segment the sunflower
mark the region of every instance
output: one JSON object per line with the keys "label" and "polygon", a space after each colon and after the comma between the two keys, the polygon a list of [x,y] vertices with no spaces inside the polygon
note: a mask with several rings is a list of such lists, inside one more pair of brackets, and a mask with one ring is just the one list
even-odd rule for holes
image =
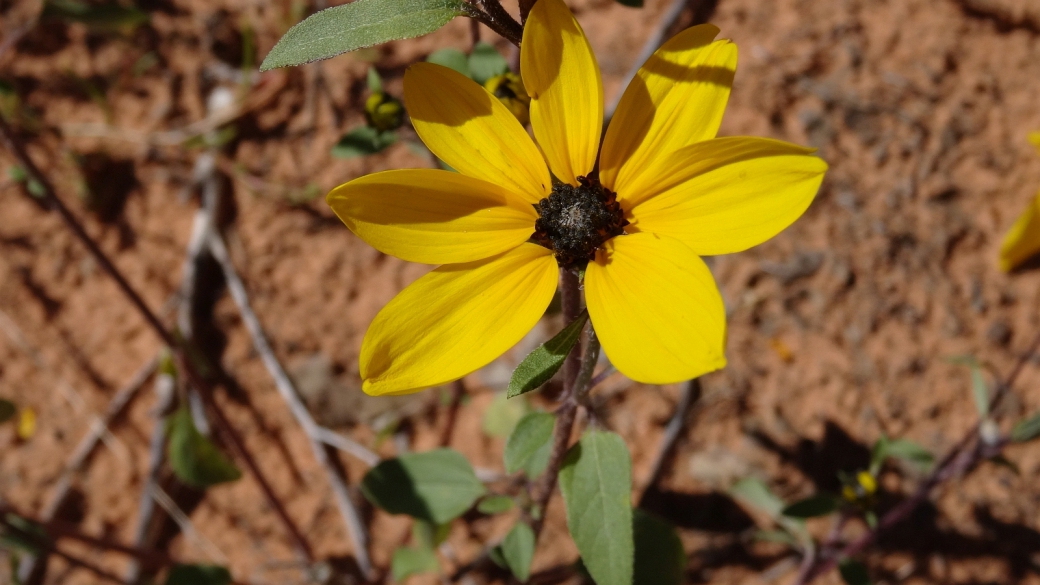
{"label": "sunflower", "polygon": [[556,292],[559,270],[584,270],[585,299],[591,322],[610,361],[629,378],[644,383],[674,383],[724,367],[725,313],[719,290],[701,256],[738,252],[767,240],[795,221],[813,200],[828,166],[808,149],[776,140],[742,137],[715,138],[731,88],[738,56],[734,43],[715,39],[720,29],[711,25],[693,26],[671,39],[646,61],[624,93],[600,146],[604,104],[600,71],[585,34],[562,0],[537,0],[526,24],[521,45],[521,76],[529,98],[534,141],[506,106],[487,90],[451,69],[428,63],[411,65],[404,76],[404,101],[418,135],[434,154],[459,172],[419,169],[382,171],[350,181],[328,193],[327,202],[352,232],[380,251],[407,261],[441,265],[406,288],[379,312],[365,336],[359,360],[364,391],[373,395],[403,394],[450,382],[483,367],[512,347],[538,322]]}

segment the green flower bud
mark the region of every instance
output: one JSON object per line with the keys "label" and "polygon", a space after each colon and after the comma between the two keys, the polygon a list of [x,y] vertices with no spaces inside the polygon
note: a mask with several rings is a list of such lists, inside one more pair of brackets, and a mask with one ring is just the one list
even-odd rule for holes
{"label": "green flower bud", "polygon": [[400,101],[384,92],[373,92],[366,101],[365,108],[365,117],[370,126],[380,131],[387,131],[394,130],[402,126],[404,119],[404,108]]}
{"label": "green flower bud", "polygon": [[495,76],[487,80],[484,87],[502,102],[525,127],[529,122],[529,112],[530,98],[519,75],[511,72]]}

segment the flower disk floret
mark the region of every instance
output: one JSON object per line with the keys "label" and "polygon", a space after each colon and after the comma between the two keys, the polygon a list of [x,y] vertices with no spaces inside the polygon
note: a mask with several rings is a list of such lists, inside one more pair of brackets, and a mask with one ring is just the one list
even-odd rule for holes
{"label": "flower disk floret", "polygon": [[365,392],[376,395],[408,393],[450,382],[485,366],[518,342],[539,321],[556,291],[560,266],[570,270],[586,262],[584,286],[589,318],[608,357],[621,372],[640,383],[673,383],[724,367],[725,314],[720,292],[701,256],[739,252],[773,237],[803,214],[815,196],[828,166],[809,149],[776,140],[746,137],[716,138],[731,88],[737,60],[736,45],[715,38],[720,30],[710,24],[690,28],[665,43],[643,66],[624,93],[600,146],[604,98],[599,68],[584,33],[562,0],[538,0],[527,21],[521,46],[521,76],[530,104],[530,121],[537,146],[513,113],[494,94],[448,68],[426,63],[411,65],[404,78],[404,101],[416,131],[430,150],[459,173],[428,169],[390,170],[356,179],[329,192],[328,204],[352,231],[378,250],[408,261],[441,265],[403,290],[373,320],[361,348],[360,367]]}

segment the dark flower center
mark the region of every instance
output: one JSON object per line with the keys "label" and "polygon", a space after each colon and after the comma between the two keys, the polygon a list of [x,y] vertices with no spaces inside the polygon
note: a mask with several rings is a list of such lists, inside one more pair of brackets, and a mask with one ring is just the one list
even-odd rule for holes
{"label": "dark flower center", "polygon": [[540,216],[535,225],[536,230],[532,237],[533,241],[552,250],[560,266],[566,268],[582,267],[595,258],[595,252],[609,239],[624,233],[624,228],[628,223],[614,193],[600,184],[598,180],[579,176],[579,186],[564,184],[555,185],[549,197],[543,199],[535,206]]}

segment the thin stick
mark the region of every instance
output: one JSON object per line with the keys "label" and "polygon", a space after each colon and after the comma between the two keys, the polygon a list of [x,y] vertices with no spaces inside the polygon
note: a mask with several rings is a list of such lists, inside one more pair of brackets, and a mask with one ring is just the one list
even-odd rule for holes
{"label": "thin stick", "polygon": [[699,399],[702,393],[700,380],[695,378],[683,386],[677,406],[673,415],[666,427],[659,444],[658,450],[644,484],[643,492],[639,500],[641,507],[645,502],[646,498],[660,478],[665,462],[669,457],[688,419],[693,406]]}
{"label": "thin stick", "polygon": [[367,531],[350,496],[346,482],[338,470],[333,466],[321,437],[320,428],[301,399],[293,383],[276,356],[268,341],[257,316],[251,307],[245,286],[234,267],[222,237],[214,231],[209,237],[209,249],[221,267],[230,293],[238,308],[247,330],[262,361],[275,383],[276,388],[307,436],[315,457],[325,470],[354,548],[355,558],[362,573],[367,577],[371,575],[372,565],[367,551],[368,541]]}
{"label": "thin stick", "polygon": [[[990,449],[981,448],[976,441],[982,421],[971,428],[965,435],[947,454],[931,474],[923,480],[909,498],[901,502],[882,517],[876,526],[840,550],[822,550],[813,564],[803,570],[794,585],[806,585],[836,567],[840,560],[858,555],[875,542],[882,532],[907,519],[919,505],[923,503],[937,486],[950,479],[962,475],[982,460],[993,455]],[[990,402],[990,413],[1000,404],[1029,361],[1040,349],[1040,332],[1025,351],[1004,381],[1000,383]]]}
{"label": "thin stick", "polygon": [[0,519],[0,525],[3,525],[5,531],[16,534],[21,538],[35,544],[37,549],[43,552],[60,557],[73,566],[85,569],[104,580],[122,585],[126,585],[126,582],[95,564],[83,560],[58,549],[53,542],[42,541],[38,535],[27,532],[7,522],[6,514],[1,514]]}
{"label": "thin stick", "polygon": [[319,427],[314,430],[316,439],[327,445],[346,452],[352,455],[370,467],[377,465],[381,461],[381,457],[375,452],[361,444],[351,439],[324,427]]}
{"label": "thin stick", "polygon": [[[106,433],[110,432],[108,427],[125,409],[156,368],[159,359],[153,357],[139,369],[125,386],[119,390],[110,402],[104,414],[93,422],[89,431],[80,441],[65,466],[59,479],[49,502],[44,506],[41,518],[45,521],[52,520],[68,499],[73,483],[73,478],[84,466]],[[37,571],[37,567],[46,562],[46,558],[28,555],[19,563],[18,572],[21,582],[29,582]]]}
{"label": "thin stick", "polygon": [[244,442],[232,428],[226,416],[213,399],[211,386],[195,369],[189,360],[185,358],[183,345],[169,332],[136,291],[59,198],[50,182],[33,162],[8,124],[0,117],[0,140],[13,155],[29,176],[37,180],[43,189],[44,198],[51,208],[57,211],[66,225],[88,250],[102,268],[116,283],[118,287],[146,322],[167,346],[175,353],[181,368],[207,405],[217,418],[223,432],[240,458],[247,466],[271,505],[293,539],[309,560],[314,558],[311,546],[288,514],[261,470],[247,449]]}

